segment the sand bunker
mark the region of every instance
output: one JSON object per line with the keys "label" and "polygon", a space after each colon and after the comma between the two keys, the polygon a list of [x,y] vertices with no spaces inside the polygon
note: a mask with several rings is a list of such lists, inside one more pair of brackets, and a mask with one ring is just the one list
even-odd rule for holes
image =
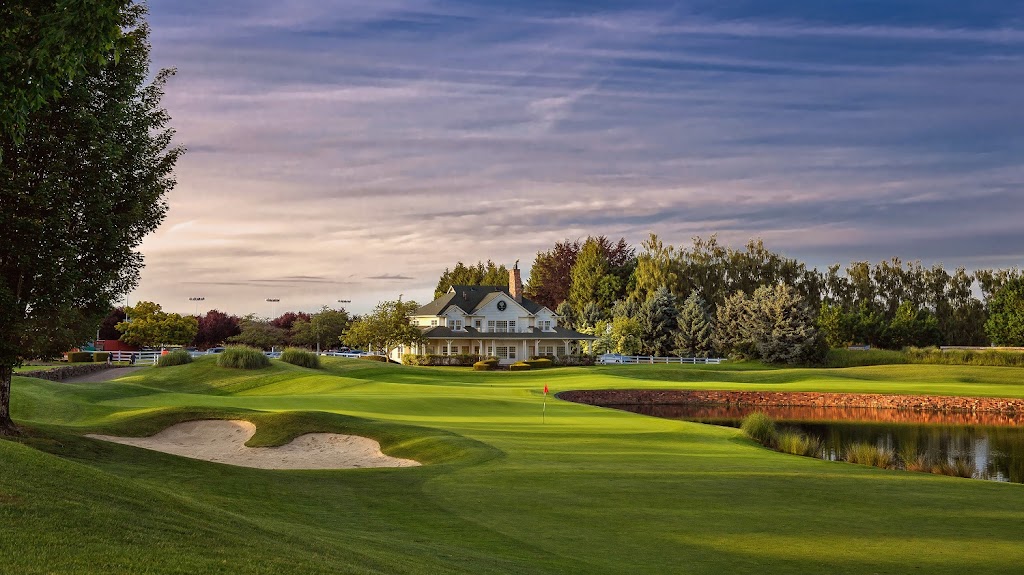
{"label": "sand bunker", "polygon": [[284,446],[251,448],[243,444],[255,434],[256,428],[251,422],[236,420],[200,420],[173,425],[150,437],[134,438],[91,434],[87,437],[149,449],[185,457],[239,466],[266,469],[338,469],[419,466],[417,461],[391,457],[382,453],[378,442],[365,437],[327,433],[304,434]]}

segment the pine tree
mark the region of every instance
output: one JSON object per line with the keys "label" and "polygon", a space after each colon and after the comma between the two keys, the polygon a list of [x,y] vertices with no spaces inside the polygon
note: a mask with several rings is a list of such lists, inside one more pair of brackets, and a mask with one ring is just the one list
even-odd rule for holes
{"label": "pine tree", "polygon": [[679,330],[675,336],[676,354],[685,357],[710,357],[714,349],[713,336],[713,328],[710,316],[703,301],[697,293],[693,292],[685,301],[678,318]]}
{"label": "pine tree", "polygon": [[645,303],[641,309],[641,325],[643,333],[643,352],[650,355],[659,356],[667,356],[674,347],[674,340],[675,334],[678,329],[678,310],[676,306],[676,299],[664,285],[656,291]]}
{"label": "pine tree", "polygon": [[716,312],[716,316],[714,337],[715,347],[719,353],[730,356],[748,356],[756,352],[753,342],[750,336],[750,328],[754,320],[754,315],[751,308],[751,297],[742,291],[738,291],[725,299]]}
{"label": "pine tree", "polygon": [[816,328],[814,312],[793,287],[780,283],[772,287],[762,286],[755,291],[751,304],[755,313],[748,332],[760,358],[767,363],[810,363],[820,360],[820,356],[824,350],[824,344]]}

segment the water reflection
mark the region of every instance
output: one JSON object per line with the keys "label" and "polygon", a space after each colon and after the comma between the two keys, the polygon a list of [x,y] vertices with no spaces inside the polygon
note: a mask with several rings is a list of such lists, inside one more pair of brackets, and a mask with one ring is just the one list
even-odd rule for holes
{"label": "water reflection", "polygon": [[1024,483],[1024,435],[1021,428],[1021,417],[1017,415],[973,413],[948,413],[924,411],[858,408],[790,407],[673,404],[669,405],[608,405],[604,406],[646,415],[738,427],[745,416],[756,411],[764,412],[777,421],[780,428],[791,428],[822,440],[821,458],[833,460],[844,459],[848,448],[856,443],[866,443],[889,450],[897,455],[897,466],[914,470],[929,469],[942,465],[947,471],[959,465],[960,473],[983,479]]}

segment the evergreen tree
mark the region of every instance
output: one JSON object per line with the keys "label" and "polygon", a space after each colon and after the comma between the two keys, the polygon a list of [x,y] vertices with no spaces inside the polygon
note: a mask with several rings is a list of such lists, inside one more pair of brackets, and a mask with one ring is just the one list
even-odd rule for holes
{"label": "evergreen tree", "polygon": [[640,318],[642,333],[642,351],[646,354],[656,356],[668,356],[674,347],[674,340],[675,334],[678,329],[678,310],[676,306],[676,299],[664,285],[656,291],[645,303],[641,309]]}
{"label": "evergreen tree", "polygon": [[558,325],[571,329],[577,329],[579,326],[579,321],[578,316],[569,301],[565,300],[556,308],[556,314],[558,317]]}
{"label": "evergreen tree", "polygon": [[675,337],[675,353],[683,357],[710,357],[714,351],[713,328],[710,316],[703,301],[695,291],[686,299],[680,312],[678,320],[679,330]]}
{"label": "evergreen tree", "polygon": [[565,240],[557,243],[552,249],[546,252],[538,252],[531,268],[528,283],[524,289],[524,295],[531,300],[545,306],[549,309],[556,310],[560,304],[568,299],[569,289],[571,282],[571,272],[581,248],[581,242]]}
{"label": "evergreen tree", "polygon": [[474,265],[467,266],[460,260],[452,270],[446,269],[439,279],[434,295],[435,299],[441,297],[454,285],[475,285],[508,287],[509,283],[509,273],[504,265],[499,266],[489,259],[486,264],[481,261]]}
{"label": "evergreen tree", "polygon": [[815,314],[793,287],[780,283],[771,287],[763,286],[755,291],[751,304],[755,312],[754,317],[748,328],[749,335],[754,344],[759,358],[769,363],[811,363],[822,359],[825,348],[815,325]]}
{"label": "evergreen tree", "polygon": [[593,303],[597,305],[601,304],[600,289],[601,282],[608,274],[610,270],[609,262],[599,243],[593,238],[589,238],[584,244],[571,271],[571,280],[568,300],[576,311],[582,313],[589,303]]}
{"label": "evergreen tree", "polygon": [[750,297],[742,291],[738,291],[725,299],[716,312],[714,339],[716,350],[721,354],[729,356],[748,356],[755,353],[755,348],[748,329],[754,320]]}

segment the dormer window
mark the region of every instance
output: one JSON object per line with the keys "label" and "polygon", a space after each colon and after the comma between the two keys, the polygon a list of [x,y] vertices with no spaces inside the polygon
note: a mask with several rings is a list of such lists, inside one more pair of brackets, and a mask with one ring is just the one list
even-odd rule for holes
{"label": "dormer window", "polygon": [[542,331],[548,332],[552,331],[552,321],[550,320],[544,320],[540,321],[540,327]]}
{"label": "dormer window", "polygon": [[454,331],[464,331],[463,325],[463,321],[460,319],[453,319],[449,321],[450,328]]}

